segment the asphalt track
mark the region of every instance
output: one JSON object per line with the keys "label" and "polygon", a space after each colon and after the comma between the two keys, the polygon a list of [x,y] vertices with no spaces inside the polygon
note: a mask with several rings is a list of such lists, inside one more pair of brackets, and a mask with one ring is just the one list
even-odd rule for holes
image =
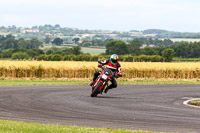
{"label": "asphalt track", "polygon": [[171,132],[200,132],[200,108],[189,107],[183,104],[184,101],[193,98],[200,98],[200,85],[119,85],[118,88],[109,91],[108,94],[103,94],[96,98],[90,98],[90,87],[86,85],[35,85],[33,86],[0,86],[0,119],[16,120],[23,121],[43,123],[67,125],[74,125],[90,127],[107,128],[123,128],[128,129]]}

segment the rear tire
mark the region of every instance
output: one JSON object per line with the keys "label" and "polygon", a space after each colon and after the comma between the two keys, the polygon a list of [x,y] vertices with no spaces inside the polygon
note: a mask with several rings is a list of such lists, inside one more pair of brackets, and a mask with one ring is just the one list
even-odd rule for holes
{"label": "rear tire", "polygon": [[91,97],[96,97],[98,95],[100,87],[101,87],[103,83],[99,81],[99,82],[96,86],[91,94]]}

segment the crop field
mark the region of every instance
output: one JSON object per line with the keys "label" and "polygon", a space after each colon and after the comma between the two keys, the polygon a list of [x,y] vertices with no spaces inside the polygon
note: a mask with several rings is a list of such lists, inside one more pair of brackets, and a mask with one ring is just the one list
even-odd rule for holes
{"label": "crop field", "polygon": [[183,41],[188,42],[200,42],[200,39],[196,39],[184,38],[173,38],[169,39],[172,40],[174,42],[179,42]]}
{"label": "crop field", "polygon": [[[76,61],[78,62],[72,61],[17,61],[8,61],[4,60],[6,61],[0,61],[0,77],[3,78],[92,78],[95,71],[100,70],[97,66],[97,62],[84,62]],[[138,78],[144,78],[167,79],[200,79],[200,63],[155,63],[147,62],[149,63],[143,62],[121,62],[123,78],[129,79]]]}

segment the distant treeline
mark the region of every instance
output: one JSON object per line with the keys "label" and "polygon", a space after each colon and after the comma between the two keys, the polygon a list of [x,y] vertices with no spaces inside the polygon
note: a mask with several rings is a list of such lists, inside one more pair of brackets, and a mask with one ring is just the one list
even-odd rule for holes
{"label": "distant treeline", "polygon": [[[50,55],[43,55],[37,56],[36,55],[35,60],[54,61],[95,61],[109,59],[110,57],[110,55],[93,56],[85,54],[77,55],[68,55],[62,56],[58,54],[54,54]],[[130,62],[165,62],[166,60],[166,59],[158,55],[147,56],[147,55],[134,56],[128,55],[120,55],[119,57],[119,61]]]}
{"label": "distant treeline", "polygon": [[[165,39],[161,40],[160,39],[144,38],[136,38],[133,40],[138,40],[142,42],[142,45],[148,45],[146,46],[150,45],[161,46],[161,45],[168,46],[172,44],[174,44],[174,42],[173,41],[169,39]],[[85,40],[80,43],[77,42],[78,45],[83,47],[98,46],[105,46],[108,42],[114,40],[112,39],[107,39],[104,41],[100,39],[97,39],[93,40]]]}
{"label": "distant treeline", "polygon": [[[76,46],[72,48],[59,49],[54,47],[50,49],[45,50],[35,49],[30,49],[18,48],[6,50],[0,53],[0,58],[4,59],[8,59],[9,58],[15,60],[36,60],[55,61],[62,61],[60,60],[69,61],[94,61],[103,60],[111,57],[109,56],[111,55],[98,55],[92,56],[88,54],[84,54],[81,52],[81,48],[78,46]],[[138,56],[124,55],[119,55],[120,59],[120,61],[130,62],[134,61],[141,62],[139,61],[157,62],[161,62],[166,61],[166,59],[158,55],[142,55]]]}
{"label": "distant treeline", "polygon": [[174,53],[174,57],[191,58],[200,58],[200,42],[189,43],[187,42],[181,42],[178,44],[174,44],[167,46],[163,45],[155,47],[145,46],[147,47],[141,48],[142,44],[142,42],[138,40],[133,40],[128,43],[128,44],[120,40],[113,40],[115,41],[111,41],[106,44],[106,53],[107,55],[116,53],[120,55],[124,55],[128,54],[136,56],[144,54],[145,55],[158,55],[163,56],[163,51],[170,49],[170,51]]}
{"label": "distant treeline", "polygon": [[[165,43],[161,45],[161,43],[157,45],[146,45],[145,48],[143,44],[145,41],[145,43],[149,42],[149,44],[154,43],[158,43],[159,41],[158,40],[149,38],[143,39],[139,38],[141,39],[135,39],[127,43],[121,40],[107,40],[103,42],[96,40],[90,43],[93,45],[97,44],[98,42],[105,43],[103,44],[106,48],[105,53],[100,54],[103,55],[112,55],[110,54],[127,55],[134,56],[134,57],[142,55],[151,56],[157,55],[164,58],[160,60],[165,61],[172,61],[173,57],[184,58],[200,58],[200,42],[193,42],[195,43],[189,42],[181,42],[177,44],[172,44],[171,40],[167,39],[163,40],[162,43]],[[20,39],[15,39],[15,37],[11,35],[3,36],[0,35],[0,58],[24,59],[39,59],[34,57],[43,55],[58,55],[62,56],[63,61],[65,55],[84,55],[81,51],[81,47],[79,46],[74,46],[71,48],[61,48],[61,49],[53,47],[48,49],[42,50],[38,48],[42,47],[42,42],[37,39],[26,40],[22,38]],[[81,60],[81,58],[76,58],[74,57],[69,59],[77,60]],[[55,42],[60,42],[60,40],[54,39]],[[90,57],[91,58],[87,60],[93,61],[92,57]],[[53,58],[49,56],[48,59],[52,59]],[[133,58],[133,60],[138,60],[134,58]],[[126,59],[123,58],[124,62]],[[85,54],[89,56],[91,55]],[[152,59],[149,60],[153,61]]]}
{"label": "distant treeline", "polygon": [[157,34],[156,37],[159,38],[192,38],[197,39],[195,38],[200,38],[200,33],[183,32],[176,32],[164,30],[154,29],[148,29],[150,30],[145,30],[144,29],[143,34]]}
{"label": "distant treeline", "polygon": [[26,40],[22,38],[18,39],[14,39],[16,38],[12,35],[10,34],[6,36],[0,35],[0,49],[1,51],[4,50],[12,48],[22,48],[31,49],[33,48],[38,49],[41,45],[42,47],[43,42],[42,42],[39,40],[35,38],[30,40]]}
{"label": "distant treeline", "polygon": [[55,54],[63,56],[66,55],[77,55],[84,54],[81,51],[81,47],[77,46],[75,46],[71,48],[67,48],[61,49],[53,47],[49,49],[44,50],[38,49],[33,48],[33,49],[18,48],[14,48],[2,51],[1,53],[0,51],[0,58],[6,59],[7,58],[16,59],[20,59],[18,60],[23,59],[21,60],[26,59],[33,59],[37,56],[42,55],[48,55],[52,54],[55,55]]}

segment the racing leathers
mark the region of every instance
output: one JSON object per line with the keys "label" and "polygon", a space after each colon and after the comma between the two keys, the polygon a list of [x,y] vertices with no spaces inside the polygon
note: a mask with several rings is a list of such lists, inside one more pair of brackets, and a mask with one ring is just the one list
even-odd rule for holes
{"label": "racing leathers", "polygon": [[[117,86],[117,83],[115,78],[122,77],[121,69],[121,65],[117,62],[118,63],[114,63],[114,66],[111,62],[110,59],[106,59],[106,60],[99,62],[98,67],[100,67],[106,65],[106,68],[109,68],[113,73],[113,75],[111,79],[110,80],[112,84],[107,87],[104,92],[107,93],[108,90],[114,88],[118,87]],[[96,79],[101,72],[102,71],[96,71],[94,74],[93,80],[91,84],[93,84]]]}

